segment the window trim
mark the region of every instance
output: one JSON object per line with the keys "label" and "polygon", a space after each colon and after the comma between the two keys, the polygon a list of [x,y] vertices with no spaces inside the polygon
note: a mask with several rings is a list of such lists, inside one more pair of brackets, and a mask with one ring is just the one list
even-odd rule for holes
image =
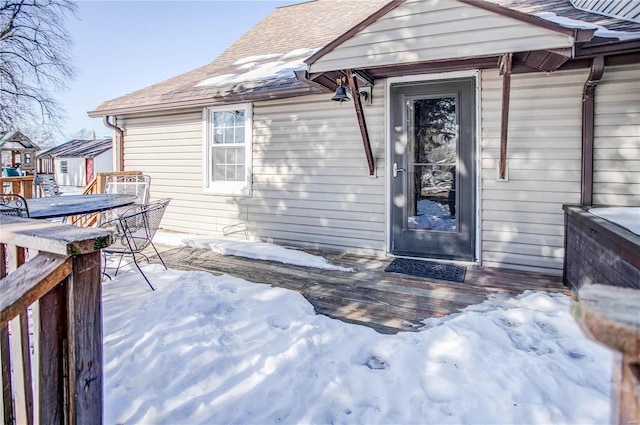
{"label": "window trim", "polygon": [[[250,103],[243,103],[203,108],[203,193],[214,195],[229,195],[250,197],[252,190],[252,154],[253,132],[253,105]],[[215,181],[210,178],[212,169],[211,154],[209,147],[209,141],[212,136],[213,123],[211,119],[213,112],[229,111],[244,110],[245,114],[245,136],[244,140],[245,158],[245,177],[244,181]]]}

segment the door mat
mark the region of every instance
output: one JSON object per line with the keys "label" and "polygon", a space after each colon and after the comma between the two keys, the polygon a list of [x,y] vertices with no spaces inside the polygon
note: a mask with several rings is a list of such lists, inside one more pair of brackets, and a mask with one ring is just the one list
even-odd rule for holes
{"label": "door mat", "polygon": [[449,264],[443,264],[430,261],[399,258],[395,258],[384,271],[388,272],[392,272],[416,276],[441,280],[451,281],[460,283],[464,282],[466,267]]}

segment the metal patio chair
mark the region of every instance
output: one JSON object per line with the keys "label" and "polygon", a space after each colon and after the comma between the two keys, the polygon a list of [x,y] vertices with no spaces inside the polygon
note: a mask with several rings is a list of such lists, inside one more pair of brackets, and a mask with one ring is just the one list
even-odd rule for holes
{"label": "metal patio chair", "polygon": [[129,194],[138,196],[137,204],[147,204],[149,199],[150,182],[151,178],[147,175],[136,174],[134,175],[110,175],[106,176],[105,185],[105,193],[114,194]]}
{"label": "metal patio chair", "polygon": [[17,194],[0,194],[0,215],[9,215],[13,216],[29,218],[30,216],[28,206],[26,199],[22,196]]}
{"label": "metal patio chair", "polygon": [[[105,193],[110,194],[121,194],[136,195],[138,198],[135,204],[145,205],[148,203],[150,194],[150,176],[137,174],[135,175],[112,175],[106,176],[105,183]],[[101,214],[99,221],[101,223],[116,218],[124,212],[127,208],[122,209],[116,209],[107,211]]]}
{"label": "metal patio chair", "polygon": [[106,272],[106,255],[110,254],[121,255],[114,276],[119,272],[124,256],[132,257],[133,262],[152,290],[155,289],[139,265],[139,257],[143,257],[149,262],[149,258],[142,251],[149,247],[152,247],[163,266],[168,269],[152,240],[158,228],[167,206],[172,199],[168,198],[148,203],[150,204],[130,207],[120,215],[100,224],[99,227],[114,230],[116,234],[116,241],[107,248],[103,249],[104,259],[104,274],[109,276]]}

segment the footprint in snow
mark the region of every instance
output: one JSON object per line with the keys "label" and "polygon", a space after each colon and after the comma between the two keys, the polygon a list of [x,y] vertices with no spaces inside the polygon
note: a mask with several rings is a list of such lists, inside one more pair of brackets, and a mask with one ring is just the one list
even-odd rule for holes
{"label": "footprint in snow", "polygon": [[375,356],[371,356],[366,363],[366,366],[373,370],[385,369],[389,369],[389,364],[383,360]]}
{"label": "footprint in snow", "polygon": [[286,319],[282,317],[276,316],[269,316],[267,319],[267,324],[272,327],[275,328],[283,330],[288,330],[290,327],[290,322]]}

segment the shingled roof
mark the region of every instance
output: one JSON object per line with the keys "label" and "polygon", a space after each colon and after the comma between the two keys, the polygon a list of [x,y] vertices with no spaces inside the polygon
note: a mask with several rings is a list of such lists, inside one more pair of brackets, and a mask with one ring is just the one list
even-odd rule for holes
{"label": "shingled roof", "polygon": [[296,79],[294,71],[307,68],[302,60],[366,18],[386,4],[390,0],[315,0],[304,3],[276,8],[273,12],[246,33],[209,64],[165,81],[103,103],[88,114],[94,117],[126,112],[137,112],[175,107],[198,106],[220,102],[229,102],[291,96],[312,92],[312,88]]}
{"label": "shingled roof", "polygon": [[613,31],[636,32],[640,31],[640,24],[629,20],[625,20],[579,9],[575,7],[571,0],[486,0],[509,9],[535,16],[543,16],[549,13],[553,13],[558,16],[585,23],[596,25]]}
{"label": "shingled roof", "polygon": [[112,148],[112,138],[105,138],[103,139],[86,140],[80,139],[74,139],[57,146],[53,147],[42,152],[36,156],[40,157],[79,158],[93,158],[107,151]]}
{"label": "shingled roof", "polygon": [[[93,117],[177,108],[203,106],[213,104],[286,97],[311,93],[318,90],[297,79],[294,72],[307,69],[304,61],[322,48],[349,37],[355,27],[373,17],[384,7],[391,8],[402,3],[397,0],[313,0],[301,4],[279,7],[240,38],[211,63],[173,78],[103,103],[88,114]],[[570,0],[477,0],[480,7],[482,3],[492,3],[501,7],[554,22],[559,27],[574,28],[578,25],[597,25],[603,29],[631,33],[638,32],[634,35],[640,38],[640,24],[633,22],[580,10],[574,7]]]}

